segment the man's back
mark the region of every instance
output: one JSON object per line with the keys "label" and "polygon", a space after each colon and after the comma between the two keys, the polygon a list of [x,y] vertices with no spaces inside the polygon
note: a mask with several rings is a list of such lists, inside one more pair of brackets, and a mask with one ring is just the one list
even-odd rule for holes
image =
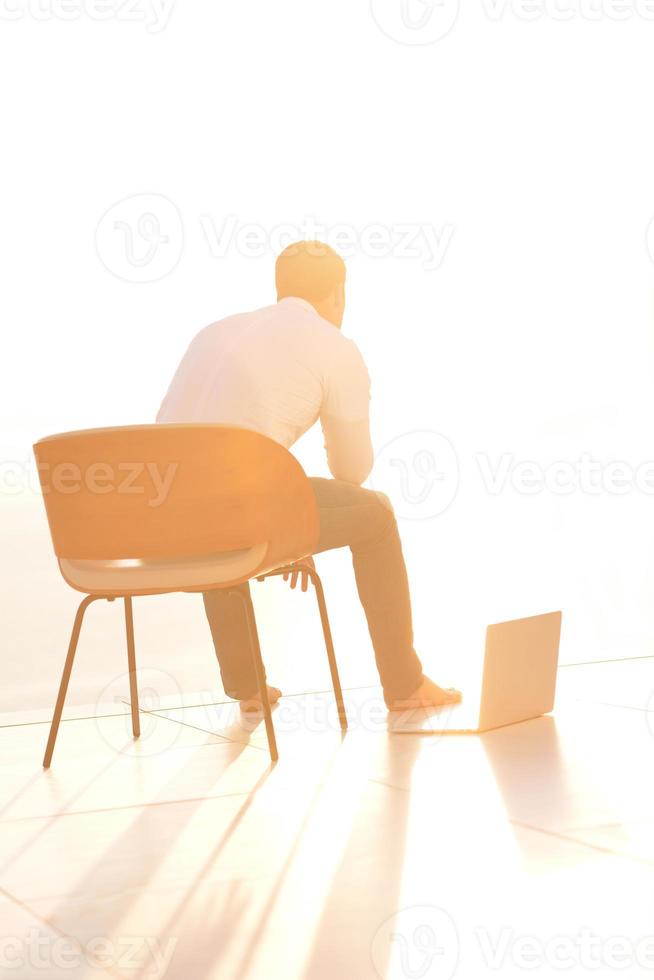
{"label": "man's back", "polygon": [[[339,329],[321,317],[309,303],[299,298],[289,297],[270,307],[226,318],[207,327],[194,338],[179,366],[157,416],[157,422],[218,422],[257,430],[288,448],[320,418],[325,434],[330,464],[337,457],[350,458],[352,453],[369,455],[368,417],[369,379],[365,364],[355,344],[341,334]],[[361,434],[365,427],[368,448],[362,444]],[[345,445],[353,440],[358,446]]]}

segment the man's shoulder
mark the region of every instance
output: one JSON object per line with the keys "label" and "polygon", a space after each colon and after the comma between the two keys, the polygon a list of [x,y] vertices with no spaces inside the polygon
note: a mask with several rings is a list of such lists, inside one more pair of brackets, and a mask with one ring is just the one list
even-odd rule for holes
{"label": "man's shoulder", "polygon": [[305,330],[311,330],[311,347],[321,355],[326,369],[333,367],[341,370],[347,366],[356,368],[364,363],[361,353],[354,341],[342,334],[340,330],[308,306],[285,307],[278,303],[246,311],[232,314],[211,323],[200,330],[195,339],[198,345],[217,343],[239,328],[262,326],[269,331],[287,335],[284,340],[292,343],[292,336],[304,346]]}
{"label": "man's shoulder", "polygon": [[211,322],[196,333],[191,342],[192,346],[199,347],[209,346],[220,342],[239,329],[248,325],[252,325],[269,318],[270,306],[256,310],[235,313]]}
{"label": "man's shoulder", "polygon": [[249,321],[254,322],[258,320],[269,319],[275,309],[274,305],[261,308],[233,313],[212,322],[203,328],[199,333],[215,333]]}
{"label": "man's shoulder", "polygon": [[333,357],[335,366],[347,366],[355,369],[361,366],[365,366],[364,358],[360,350],[355,341],[341,333],[340,329],[336,330],[332,329],[336,335],[332,340]]}

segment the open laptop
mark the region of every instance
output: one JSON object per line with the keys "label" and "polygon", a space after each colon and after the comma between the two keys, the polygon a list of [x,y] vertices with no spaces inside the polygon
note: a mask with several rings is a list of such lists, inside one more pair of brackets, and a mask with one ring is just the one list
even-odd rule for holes
{"label": "open laptop", "polygon": [[394,733],[454,734],[477,734],[538,717],[551,711],[554,705],[562,613],[559,611],[495,624],[487,626],[481,698],[479,704],[467,704],[465,690],[463,703],[435,708],[423,708],[389,713],[388,729]]}

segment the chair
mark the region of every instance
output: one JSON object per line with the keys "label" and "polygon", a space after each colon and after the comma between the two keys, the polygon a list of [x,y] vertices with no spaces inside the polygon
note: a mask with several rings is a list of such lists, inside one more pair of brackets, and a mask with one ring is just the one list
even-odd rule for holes
{"label": "chair", "polygon": [[[140,735],[132,597],[173,592],[201,592],[216,588],[232,590],[244,603],[271,759],[275,763],[278,753],[253,607],[250,597],[234,587],[250,580],[288,573],[290,564],[310,555],[316,549],[320,521],[311,485],[297,460],[279,444],[253,431],[214,424],[157,424],[85,430],[50,436],[35,443],[34,448],[53,546],[63,578],[71,587],[85,594],[75,617],[43,763],[45,769],[50,766],[84,614],[90,604],[99,599],[124,601],[133,737]],[[315,589],[341,728],[348,728],[321,579],[313,568],[305,567]]]}

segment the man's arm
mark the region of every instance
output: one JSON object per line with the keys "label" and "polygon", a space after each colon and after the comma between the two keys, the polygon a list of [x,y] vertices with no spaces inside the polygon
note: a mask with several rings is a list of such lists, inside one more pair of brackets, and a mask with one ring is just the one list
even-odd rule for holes
{"label": "man's arm", "polygon": [[366,366],[358,349],[353,342],[347,341],[339,355],[330,367],[320,418],[329,468],[334,478],[359,485],[364,482],[372,469],[373,457],[369,421],[370,380]]}
{"label": "man's arm", "polygon": [[368,418],[352,421],[346,421],[326,415],[321,420],[329,469],[335,479],[359,485],[366,480],[372,468],[373,456]]}

